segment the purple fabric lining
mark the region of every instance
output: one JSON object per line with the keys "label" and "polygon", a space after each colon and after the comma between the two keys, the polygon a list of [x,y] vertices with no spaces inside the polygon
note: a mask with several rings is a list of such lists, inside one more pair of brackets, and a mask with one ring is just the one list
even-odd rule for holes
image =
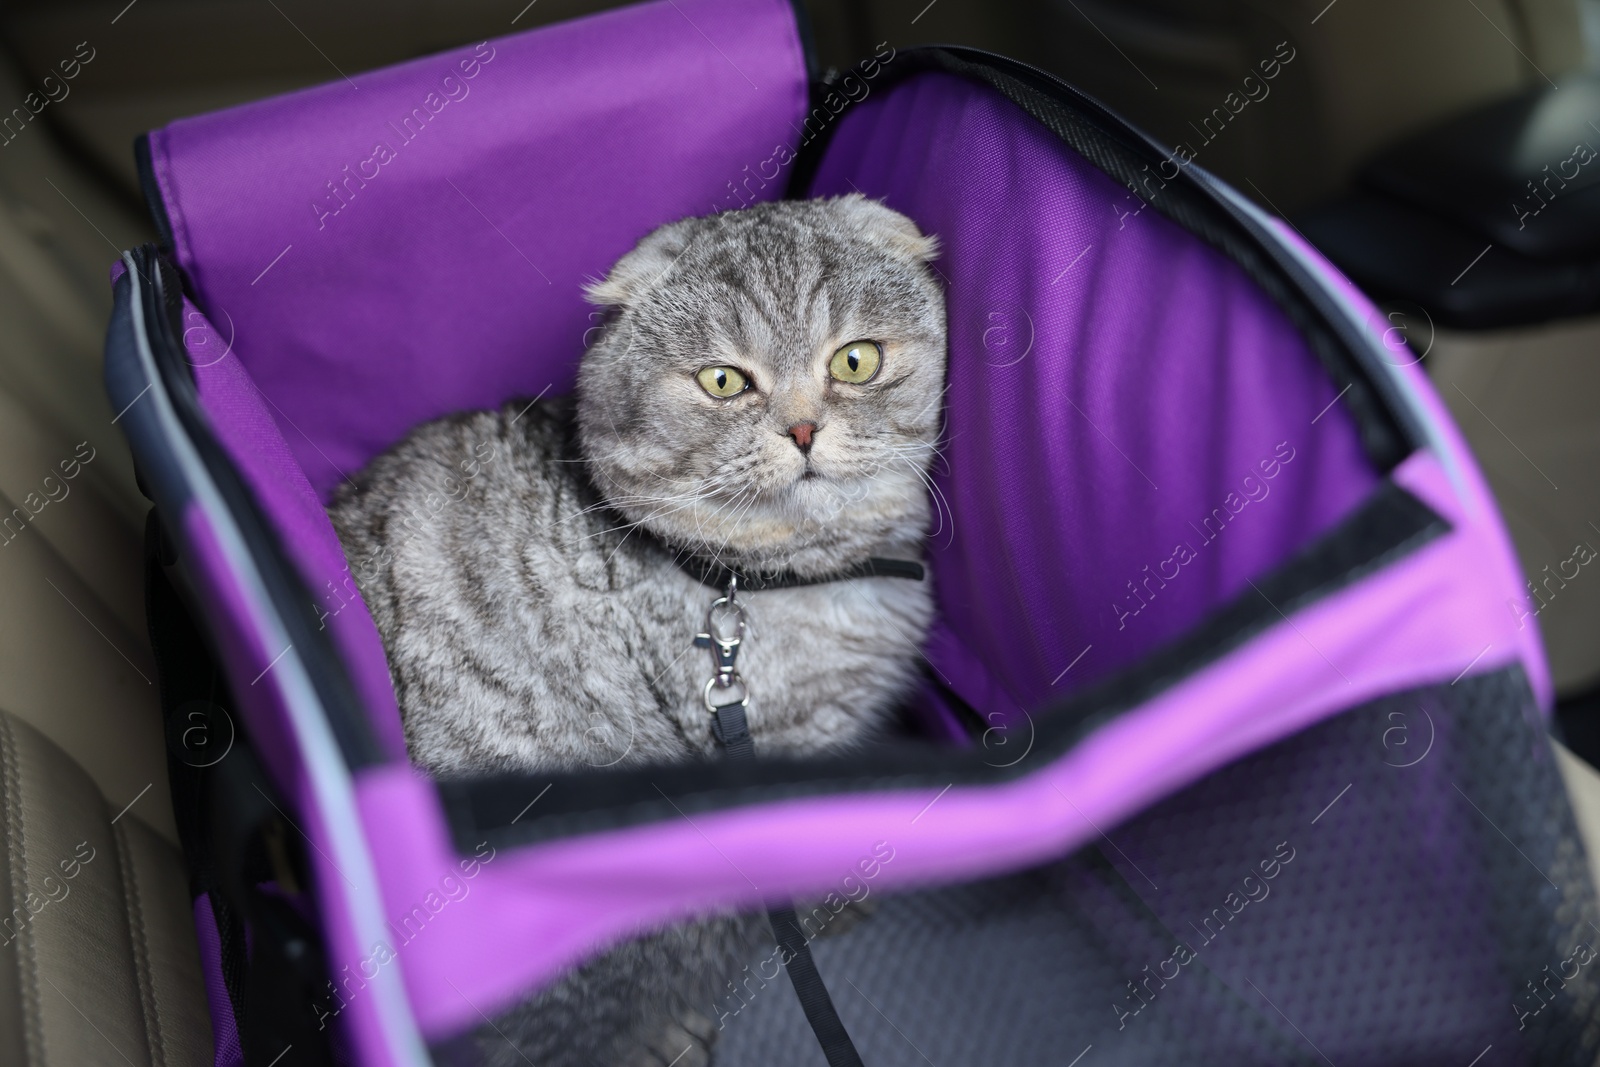
{"label": "purple fabric lining", "polygon": [[[737,203],[731,185],[772,157],[777,142],[790,142],[806,107],[805,68],[787,0],[661,0],[367,73],[315,88],[173,123],[149,137],[155,173],[171,220],[177,254],[207,315],[234,338],[234,352],[265,396],[295,458],[320,498],[412,426],[449,412],[497,405],[512,395],[569,390],[586,330],[596,324],[580,290],[655,225]],[[767,199],[782,191],[775,182],[754,194]]]}
{"label": "purple fabric lining", "polygon": [[[897,851],[875,885],[884,888],[980,877],[1058,856],[1223,764],[1366,700],[1414,686],[1448,682],[1470,664],[1481,673],[1518,661],[1517,629],[1494,573],[1473,581],[1502,533],[1457,497],[1436,456],[1423,451],[1403,462],[1395,478],[1455,524],[1455,530],[1386,569],[1314,605],[1100,730],[1062,758],[1013,783],[838,796],[774,803],[544,844],[500,855],[480,872],[469,899],[432,917],[425,934],[398,949],[402,973],[419,1023],[431,1040],[478,1022],[476,1010],[504,1006],[609,939],[710,906],[826,892],[882,839]],[[392,925],[409,912],[456,861],[432,786],[415,772],[394,765],[362,774],[356,788]]]}
{"label": "purple fabric lining", "polygon": [[258,502],[278,527],[283,543],[311,592],[319,619],[332,635],[381,744],[393,759],[406,759],[405,742],[381,638],[350,571],[333,527],[267,408],[271,401],[255,387],[248,372],[229,349],[229,339],[221,336],[201,312],[185,299],[183,341],[214,433]]}
{"label": "purple fabric lining", "polygon": [[209,1014],[212,1025],[215,1067],[243,1067],[243,1054],[232,1006],[222,974],[220,938],[209,894],[203,893],[193,901],[194,918]]}
{"label": "purple fabric lining", "polygon": [[913,217],[943,243],[939,267],[948,279],[951,352],[946,458],[939,485],[949,505],[932,551],[943,620],[930,655],[951,685],[976,707],[1013,716],[1096,681],[1187,630],[1347,514],[1377,483],[1343,407],[1328,409],[1338,392],[1286,317],[1233,263],[1140,202],[997,94],[953,75],[932,72],[866,101],[843,120],[812,189],[818,196],[860,190]]}

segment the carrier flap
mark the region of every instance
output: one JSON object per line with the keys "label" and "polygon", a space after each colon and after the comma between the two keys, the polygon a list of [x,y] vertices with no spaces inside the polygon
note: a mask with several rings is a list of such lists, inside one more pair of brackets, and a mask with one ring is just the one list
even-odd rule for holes
{"label": "carrier flap", "polygon": [[491,406],[512,395],[569,390],[587,330],[599,322],[581,290],[646,233],[664,222],[782,193],[782,187],[751,176],[805,114],[808,61],[787,0],[662,0],[335,80],[314,88],[173,123],[150,134],[144,156],[147,189],[199,308],[234,340],[232,348],[270,404],[296,458],[321,497],[414,425],[453,411]]}

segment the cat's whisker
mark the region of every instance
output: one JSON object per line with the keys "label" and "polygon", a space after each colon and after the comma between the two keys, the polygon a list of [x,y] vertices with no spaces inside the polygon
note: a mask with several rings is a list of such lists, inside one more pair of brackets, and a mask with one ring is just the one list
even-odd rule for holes
{"label": "cat's whisker", "polygon": [[620,525],[602,527],[578,538],[579,542],[606,535],[626,531],[623,540],[635,530],[653,520],[693,506],[697,501],[693,496],[677,499],[663,500],[659,498],[652,498],[652,502],[657,502],[662,505],[640,518]]}
{"label": "cat's whisker", "polygon": [[897,456],[896,458],[905,463],[927,488],[934,505],[936,524],[934,529],[929,534],[930,538],[936,537],[945,530],[945,519],[947,512],[950,518],[950,540],[954,538],[954,511],[943,491],[936,482],[921,466],[907,458]]}
{"label": "cat's whisker", "polygon": [[541,528],[545,529],[598,512],[611,510],[619,511],[669,503],[690,502],[701,497],[707,490],[714,491],[722,487],[718,483],[700,484],[700,479],[677,479],[694,485],[690,492],[674,494],[610,494],[606,499],[554,521]]}
{"label": "cat's whisker", "polygon": [[912,413],[910,417],[905,420],[905,424],[912,426],[920,425],[929,419],[937,413],[942,413],[946,396],[949,390],[948,384],[944,389],[929,398],[927,403]]}
{"label": "cat's whisker", "polygon": [[[596,536],[603,533],[613,533],[625,530],[627,531],[612,552],[612,556],[636,529],[655,519],[677,512],[704,502],[708,495],[703,491],[665,499],[662,506],[639,519],[621,526],[610,527],[587,536]],[[607,562],[612,558],[608,555]],[[653,498],[659,500],[663,498]]]}
{"label": "cat's whisker", "polygon": [[660,498],[654,497],[640,496],[633,498],[616,498],[598,503],[550,521],[538,528],[542,532],[548,531],[564,524],[599,512],[637,506],[655,502]]}
{"label": "cat's whisker", "polygon": [[950,539],[954,538],[954,510],[941,487],[926,471],[919,466],[913,465],[912,469],[927,488],[934,503],[936,526],[930,533],[929,537],[937,537],[945,528],[947,515],[949,521]]}
{"label": "cat's whisker", "polygon": [[[640,496],[610,509],[620,511],[645,512],[637,517],[620,524],[604,526],[578,538],[580,542],[592,538],[625,531],[630,532],[655,520],[693,507],[706,501],[707,495],[698,491],[670,496]],[[646,512],[645,506],[656,505]]]}
{"label": "cat's whisker", "polygon": [[919,442],[914,444],[891,444],[886,447],[900,455],[915,460],[923,469],[933,469],[937,466],[941,468],[940,473],[947,475],[951,472],[944,451],[944,447],[936,442]]}
{"label": "cat's whisker", "polygon": [[746,501],[742,500],[745,494],[743,492],[727,505],[719,505],[715,512],[716,517],[721,518],[724,507],[732,507],[735,511],[723,524],[728,531],[721,543],[713,553],[713,558],[720,558],[721,554],[727,550],[729,542],[737,529],[739,520],[759,499],[759,492],[753,486],[748,490],[750,498]]}
{"label": "cat's whisker", "polygon": [[703,501],[712,505],[709,511],[702,514],[697,530],[703,534],[707,520],[721,520],[727,510],[731,508],[736,509],[744,502],[748,494],[752,502],[756,498],[752,487],[747,486],[730,499],[723,501],[716,501],[709,498]]}
{"label": "cat's whisker", "polygon": [[[623,540],[639,527],[652,521],[711,501],[715,493],[724,489],[728,478],[700,484],[691,492],[666,496],[658,495],[642,495],[631,498],[616,499],[611,502],[615,509],[640,510],[640,505],[656,505],[652,510],[632,521],[619,525],[608,526],[579,538],[580,541],[603,535],[625,531]],[[739,500],[745,490],[733,499]],[[699,522],[703,529],[704,518]]]}

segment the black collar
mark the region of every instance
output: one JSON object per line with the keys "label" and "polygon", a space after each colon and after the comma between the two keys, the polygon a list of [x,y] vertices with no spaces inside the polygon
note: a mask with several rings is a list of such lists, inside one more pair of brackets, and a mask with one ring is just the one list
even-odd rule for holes
{"label": "black collar", "polygon": [[872,557],[842,570],[815,577],[800,576],[792,571],[757,572],[738,571],[714,560],[692,556],[676,560],[681,569],[708,587],[725,591],[731,579],[737,577],[740,591],[758,591],[793,588],[866,577],[890,577],[921,581],[925,579],[925,567],[916,561]]}

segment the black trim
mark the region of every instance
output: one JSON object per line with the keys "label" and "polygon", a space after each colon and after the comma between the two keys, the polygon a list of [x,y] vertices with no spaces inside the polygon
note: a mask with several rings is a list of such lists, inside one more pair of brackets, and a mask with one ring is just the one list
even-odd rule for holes
{"label": "black trim", "polygon": [[732,579],[737,578],[740,590],[752,592],[795,588],[870,577],[898,578],[919,581],[925,580],[925,567],[917,561],[872,557],[839,571],[815,577],[802,576],[792,571],[738,571],[716,560],[695,556],[680,558],[674,557],[680,569],[707,587],[724,591]]}
{"label": "black trim", "polygon": [[[878,80],[899,55],[898,51],[893,51],[888,60],[878,61],[876,53],[843,72],[830,68],[820,79],[814,74],[810,82],[806,112],[796,130],[798,137],[784,195],[788,199],[804,198],[837,125],[837,120],[848,111],[850,97],[842,89],[843,80],[852,75],[865,83],[888,84],[898,79],[893,78]],[[847,103],[836,112],[827,107],[826,102],[831,93]],[[869,77],[863,68],[870,62],[880,67],[879,73]],[[814,131],[810,124],[820,116],[821,122]]]}
{"label": "black trim", "polygon": [[[1180,639],[1087,690],[1033,714],[1035,760],[1002,768],[986,762],[982,747],[957,750],[916,740],[876,746],[842,757],[678,764],[596,773],[520,774],[436,782],[456,847],[465,855],[486,839],[498,848],[678,818],[684,815],[817,795],[941,786],[996,784],[1022,777],[1041,762],[1057,759],[1094,731],[1243,644],[1293,612],[1339,590],[1449,531],[1448,523],[1418,498],[1389,481],[1339,524]],[[537,813],[520,818],[535,795],[542,796]]]}
{"label": "black trim", "polygon": [[[140,286],[148,342],[165,393],[236,525],[260,573],[268,594],[311,681],[346,763],[353,768],[385,763],[389,758],[378,742],[365,708],[348,676],[343,661],[319,625],[314,598],[284,550],[275,531],[223,449],[212,435],[181,340],[181,285],[178,269],[148,245],[132,251],[134,269],[145,283]],[[174,537],[182,538],[181,527],[168,526]],[[125,276],[118,285],[132,285],[131,277]],[[167,476],[178,476],[174,465]]]}
{"label": "black trim", "polygon": [[145,206],[156,229],[158,237],[158,248],[166,256],[174,256],[175,245],[170,218],[155,174],[148,133],[142,133],[134,141],[134,152],[139,182]]}
{"label": "black trim", "polygon": [[207,779],[215,774],[216,748],[229,753],[235,741],[233,717],[224,705],[234,705],[226,681],[184,601],[168,577],[167,570],[176,560],[176,551],[154,508],[147,513],[145,535],[145,605],[167,746],[166,763],[176,827],[188,870],[191,898],[216,890],[212,905],[218,934],[221,977],[236,1019],[243,1018],[245,942],[243,920],[221,893],[222,882],[206,817]]}
{"label": "black trim", "polygon": [[808,85],[815,85],[820,79],[820,63],[811,19],[801,0],[789,0],[798,39],[801,45],[802,57]]}
{"label": "black trim", "polygon": [[[824,102],[835,82],[812,79],[810,85],[806,114],[802,117],[799,137],[784,195],[784,199],[804,199],[810,196],[810,188],[837,127],[838,119],[848,112],[848,105],[836,115],[828,112]],[[819,129],[808,136],[804,133],[805,127],[819,109],[829,116]],[[891,79],[885,79],[882,84],[888,84]]]}
{"label": "black trim", "polygon": [[[1180,166],[1154,141],[1093,98],[1039,68],[980,50],[956,46],[929,46],[898,54],[885,66],[876,83],[882,89],[929,71],[953,74],[990,87],[1013,102],[1094,166],[1122,183],[1157,210],[1231,259],[1285,312],[1344,395],[1368,457],[1380,471],[1388,472],[1428,440],[1371,346],[1324,287],[1269,231],[1221,192],[1222,183],[1195,165]],[[848,101],[818,136],[799,146],[788,195],[804,198],[837,127],[857,101]],[[1166,178],[1158,172],[1164,162],[1178,169],[1176,177]],[[1147,199],[1150,181],[1158,187]]]}

